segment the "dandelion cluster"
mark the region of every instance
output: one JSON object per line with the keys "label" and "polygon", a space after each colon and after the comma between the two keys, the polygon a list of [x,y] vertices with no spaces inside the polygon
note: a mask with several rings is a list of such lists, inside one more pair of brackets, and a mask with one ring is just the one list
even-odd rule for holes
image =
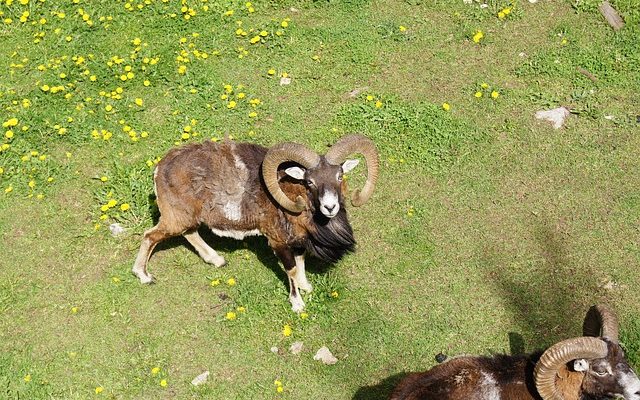
{"label": "dandelion cluster", "polygon": [[485,97],[490,98],[496,100],[501,96],[500,91],[496,88],[494,88],[486,82],[482,82],[476,89],[474,93],[474,97],[478,99]]}

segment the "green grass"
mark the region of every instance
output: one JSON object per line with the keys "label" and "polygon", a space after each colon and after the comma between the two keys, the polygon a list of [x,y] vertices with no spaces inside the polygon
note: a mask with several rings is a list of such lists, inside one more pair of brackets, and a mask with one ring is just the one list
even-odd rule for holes
{"label": "green grass", "polygon": [[[582,317],[591,304],[605,301],[617,310],[622,340],[633,366],[640,367],[638,297],[640,200],[638,115],[640,71],[640,14],[633,0],[612,1],[624,17],[627,26],[615,33],[597,12],[598,1],[518,2],[503,20],[497,16],[510,2],[489,1],[486,9],[456,1],[275,1],[254,3],[252,13],[244,1],[186,1],[196,14],[186,20],[178,2],[142,1],[12,1],[0,1],[0,123],[0,237],[0,398],[43,398],[385,399],[404,373],[431,367],[438,352],[449,354],[530,351],[579,334]],[[152,226],[157,211],[153,202],[152,171],[159,158],[176,145],[226,137],[266,145],[293,140],[321,151],[344,134],[358,132],[376,141],[383,166],[375,194],[365,207],[349,209],[359,249],[331,268],[310,259],[308,275],[315,291],[306,297],[306,318],[291,313],[284,273],[262,237],[240,242],[205,236],[229,263],[220,269],[205,264],[181,238],[161,244],[149,263],[158,284],[143,287],[130,272],[144,230]],[[557,130],[533,118],[535,111],[561,105],[573,110],[565,128]],[[311,358],[325,344],[340,360],[335,366],[324,366]],[[207,369],[212,373],[207,384],[194,388],[189,381]],[[112,238],[107,227],[116,221],[126,228],[126,234]],[[298,357],[287,350],[295,340],[305,343]],[[283,72],[293,79],[291,85],[279,85]],[[360,168],[351,177],[356,185],[362,181]],[[476,44],[472,39],[480,29],[485,36]],[[291,337],[282,335],[285,324],[292,328]],[[283,393],[278,393],[274,380],[282,381]]]}

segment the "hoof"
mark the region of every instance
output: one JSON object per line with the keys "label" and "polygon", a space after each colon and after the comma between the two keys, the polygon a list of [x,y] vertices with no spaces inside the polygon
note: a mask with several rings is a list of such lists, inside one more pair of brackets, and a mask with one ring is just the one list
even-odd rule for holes
{"label": "hoof", "polygon": [[149,274],[139,273],[135,271],[131,271],[135,276],[139,278],[140,282],[143,284],[154,284],[155,280],[153,276]]}
{"label": "hoof", "polygon": [[297,287],[301,290],[307,293],[308,293],[312,292],[313,288],[311,284],[307,282],[303,283],[305,284],[301,284]]}
{"label": "hoof", "polygon": [[217,256],[219,257],[214,257],[203,260],[208,263],[217,267],[222,267],[226,265],[226,261],[223,257]]}
{"label": "hoof", "polygon": [[303,311],[305,306],[304,302],[300,296],[296,297],[291,297],[290,295],[290,301],[292,305],[292,311],[296,313],[299,313]]}

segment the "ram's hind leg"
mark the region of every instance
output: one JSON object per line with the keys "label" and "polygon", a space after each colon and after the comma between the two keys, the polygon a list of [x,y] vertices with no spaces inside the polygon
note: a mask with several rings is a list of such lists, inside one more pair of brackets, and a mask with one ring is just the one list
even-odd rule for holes
{"label": "ram's hind leg", "polygon": [[195,249],[205,262],[212,264],[218,267],[225,265],[225,259],[221,256],[205,242],[199,234],[197,228],[184,233],[183,235],[187,240]]}
{"label": "ram's hind leg", "polygon": [[157,244],[163,240],[174,235],[169,234],[162,229],[160,223],[144,233],[143,239],[136,260],[132,269],[133,274],[137,276],[140,279],[141,283],[153,283],[153,277],[147,273],[147,264],[153,250]]}

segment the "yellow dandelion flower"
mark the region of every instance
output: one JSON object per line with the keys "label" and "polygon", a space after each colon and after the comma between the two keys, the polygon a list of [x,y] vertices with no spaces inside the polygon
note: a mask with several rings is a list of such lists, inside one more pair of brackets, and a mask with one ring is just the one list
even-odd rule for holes
{"label": "yellow dandelion flower", "polygon": [[19,121],[18,120],[17,118],[10,118],[10,119],[6,121],[1,125],[5,128],[9,127],[13,127],[17,125]]}
{"label": "yellow dandelion flower", "polygon": [[50,86],[45,84],[46,85],[43,85],[39,88],[43,91],[46,92],[50,90]]}
{"label": "yellow dandelion flower", "polygon": [[72,314],[76,314],[78,311],[79,310],[77,306],[75,306],[71,308],[71,312]]}
{"label": "yellow dandelion flower", "polygon": [[114,283],[118,283],[122,280],[119,277],[115,276],[113,277],[112,278],[112,282]]}
{"label": "yellow dandelion flower", "polygon": [[270,69],[267,71],[268,75],[274,75],[276,73],[275,69]]}
{"label": "yellow dandelion flower", "polygon": [[291,336],[292,332],[292,329],[290,325],[286,324],[283,327],[282,332],[283,336],[287,337]]}
{"label": "yellow dandelion flower", "polygon": [[379,99],[378,101],[376,101],[375,106],[376,108],[380,108],[384,105],[383,104]]}
{"label": "yellow dandelion flower", "polygon": [[151,369],[151,373],[152,375],[156,375],[160,372],[160,368],[159,367],[155,367]]}
{"label": "yellow dandelion flower", "polygon": [[230,321],[237,319],[235,318],[237,317],[235,312],[234,312],[231,311],[226,313],[225,318],[226,319]]}
{"label": "yellow dandelion flower", "polygon": [[479,43],[484,37],[483,31],[479,30],[474,34],[473,38],[472,38],[475,43]]}
{"label": "yellow dandelion flower", "polygon": [[240,312],[245,312],[246,310],[246,308],[242,306],[238,306],[240,307],[237,307],[237,311]]}
{"label": "yellow dandelion flower", "polygon": [[142,106],[143,104],[143,99],[141,98],[136,98],[135,100],[135,104],[138,106]]}
{"label": "yellow dandelion flower", "polygon": [[252,44],[256,44],[256,43],[260,42],[260,37],[261,36],[257,35],[255,36],[250,39],[250,43]]}
{"label": "yellow dandelion flower", "polygon": [[237,104],[236,102],[232,100],[228,103],[227,108],[231,109],[235,108]]}
{"label": "yellow dandelion flower", "polygon": [[143,83],[143,85],[147,87],[151,85],[149,84],[151,84],[149,80],[145,80]]}
{"label": "yellow dandelion flower", "polygon": [[281,27],[286,28],[287,28],[289,24],[288,25],[288,21],[284,20],[286,21],[282,21],[281,26]]}
{"label": "yellow dandelion flower", "polygon": [[338,291],[335,290],[331,292],[330,295],[333,298],[338,298],[339,296],[339,295]]}
{"label": "yellow dandelion flower", "polygon": [[107,182],[109,178],[107,176],[103,176],[99,179],[103,182]]}
{"label": "yellow dandelion flower", "polygon": [[32,375],[28,374],[24,376],[24,382],[28,382],[27,383],[31,381],[31,376]]}
{"label": "yellow dandelion flower", "polygon": [[166,379],[162,379],[159,384],[160,384],[161,387],[165,387],[169,384],[168,383]]}
{"label": "yellow dandelion flower", "polygon": [[303,312],[301,313],[300,313],[299,317],[304,320],[308,319],[308,313],[304,312]]}
{"label": "yellow dandelion flower", "polygon": [[11,130],[9,130],[5,132],[5,137],[8,139],[10,139],[14,137],[14,132]]}
{"label": "yellow dandelion flower", "polygon": [[105,105],[105,111],[109,112],[113,110],[113,107],[111,105],[107,105],[106,107]]}
{"label": "yellow dandelion flower", "polygon": [[103,392],[104,390],[104,388],[100,386],[99,386],[95,388],[95,394],[99,394]]}
{"label": "yellow dandelion flower", "polygon": [[130,209],[130,205],[127,203],[123,203],[120,207],[121,211],[126,211]]}
{"label": "yellow dandelion flower", "polygon": [[233,278],[229,278],[226,283],[228,284],[226,285],[232,286],[236,285],[236,280]]}
{"label": "yellow dandelion flower", "polygon": [[211,280],[210,285],[213,286],[217,286],[221,283],[220,280],[221,279],[213,279],[215,280]]}
{"label": "yellow dandelion flower", "polygon": [[117,201],[114,199],[110,199],[107,204],[108,207],[111,208],[115,207],[117,205]]}
{"label": "yellow dandelion flower", "polygon": [[404,32],[408,29],[405,26],[401,25],[399,26],[399,30],[400,32]]}
{"label": "yellow dandelion flower", "polygon": [[28,182],[28,186],[32,189],[35,188],[36,184],[37,183],[33,180],[32,180]]}
{"label": "yellow dandelion flower", "polygon": [[13,191],[13,187],[11,186],[9,186],[5,188],[5,193],[9,193]]}
{"label": "yellow dandelion flower", "polygon": [[445,103],[442,104],[442,108],[446,111],[449,111],[450,110],[450,106],[449,104],[445,102]]}
{"label": "yellow dandelion flower", "polygon": [[491,96],[493,99],[497,99],[500,95],[500,93],[499,92],[494,90],[494,91],[491,92]]}
{"label": "yellow dandelion flower", "polygon": [[476,91],[478,92],[475,92],[474,96],[477,98],[481,98],[483,95],[484,94],[480,91]]}
{"label": "yellow dandelion flower", "polygon": [[258,114],[256,113],[258,112],[251,112],[247,115],[251,118],[256,118]]}
{"label": "yellow dandelion flower", "polygon": [[500,13],[499,11],[497,15],[498,17],[498,18],[502,20],[503,19],[506,17],[506,13],[505,15],[504,11],[500,11]]}

